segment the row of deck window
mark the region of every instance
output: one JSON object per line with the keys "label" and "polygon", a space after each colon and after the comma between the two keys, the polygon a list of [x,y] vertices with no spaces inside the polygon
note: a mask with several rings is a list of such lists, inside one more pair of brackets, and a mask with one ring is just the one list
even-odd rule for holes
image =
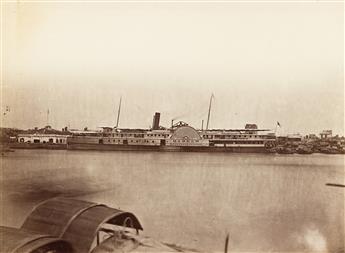
{"label": "row of deck window", "polygon": [[[174,143],[199,143],[199,140],[190,140],[180,139],[182,140],[176,139],[178,140],[173,140]],[[142,140],[128,140],[128,142],[133,143],[155,143],[155,141],[153,140],[149,140],[146,139]],[[123,140],[117,139],[108,139],[108,143],[122,143]]]}
{"label": "row of deck window", "polygon": [[265,142],[261,141],[231,141],[227,142],[222,142],[225,144],[262,144]]}
{"label": "row of deck window", "polygon": [[[49,140],[43,139],[36,138],[38,139],[33,139],[33,143],[49,143],[54,144],[54,143],[58,144],[62,144],[65,143],[65,139],[60,139],[56,138],[54,142],[54,139],[52,138],[47,139]],[[25,143],[23,142],[30,143],[31,143],[31,139],[25,140],[25,138],[20,138],[19,141],[21,143]]]}
{"label": "row of deck window", "polygon": [[203,135],[203,138],[208,139],[230,139],[247,138],[262,138],[262,136],[258,135]]}
{"label": "row of deck window", "polygon": [[[143,134],[112,134],[112,137],[132,137],[139,138],[143,138],[146,136]],[[147,137],[163,137],[165,138],[170,136],[166,134],[165,134],[146,134]]]}
{"label": "row of deck window", "polygon": [[163,134],[148,134],[145,136],[150,137],[165,137],[163,138],[169,137],[169,135]]}
{"label": "row of deck window", "polygon": [[[263,138],[266,136],[254,135],[203,135],[203,138],[208,139],[229,139],[248,138]],[[161,137],[166,138],[170,136],[166,134],[145,134],[147,135],[141,134],[112,134],[112,137],[133,137],[137,138],[152,137]]]}
{"label": "row of deck window", "polygon": [[177,139],[176,141],[174,138],[173,142],[180,142],[178,143],[183,142],[183,143],[186,142],[190,143],[193,142],[197,142],[198,144],[199,140],[183,140],[185,139],[179,140]]}
{"label": "row of deck window", "polygon": [[[154,140],[150,141],[152,140],[127,140],[131,143],[153,143],[155,142]],[[108,143],[112,143],[110,142],[117,143],[122,143],[123,140],[115,139],[114,138],[111,142],[111,139],[108,139]]]}

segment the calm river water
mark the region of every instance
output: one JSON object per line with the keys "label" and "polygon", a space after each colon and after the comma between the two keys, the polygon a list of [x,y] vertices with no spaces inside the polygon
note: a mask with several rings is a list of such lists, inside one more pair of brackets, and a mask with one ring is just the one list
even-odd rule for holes
{"label": "calm river water", "polygon": [[143,225],[145,234],[163,241],[201,250],[223,251],[226,234],[230,234],[229,251],[269,251],[312,252],[321,251],[336,252],[344,248],[344,188],[330,187],[325,183],[344,183],[344,155],[283,155],[204,153],[111,152],[52,150],[17,150],[12,153],[6,153],[1,160],[1,225],[20,226],[33,206],[46,199],[57,196],[71,196],[101,203],[135,213]]}

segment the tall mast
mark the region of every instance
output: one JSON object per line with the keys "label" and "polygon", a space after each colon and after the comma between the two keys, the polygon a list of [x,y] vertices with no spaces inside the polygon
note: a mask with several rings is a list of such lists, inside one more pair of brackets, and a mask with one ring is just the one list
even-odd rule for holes
{"label": "tall mast", "polygon": [[48,107],[47,114],[47,121],[46,126],[49,126],[49,109]]}
{"label": "tall mast", "polygon": [[209,108],[208,113],[207,123],[206,126],[206,130],[208,130],[209,122],[210,118],[210,114],[211,110],[212,100],[214,97],[213,93],[210,98]]}
{"label": "tall mast", "polygon": [[121,105],[122,97],[120,97],[120,101],[119,104],[117,117],[116,128],[118,128],[119,123],[119,119],[120,115]]}

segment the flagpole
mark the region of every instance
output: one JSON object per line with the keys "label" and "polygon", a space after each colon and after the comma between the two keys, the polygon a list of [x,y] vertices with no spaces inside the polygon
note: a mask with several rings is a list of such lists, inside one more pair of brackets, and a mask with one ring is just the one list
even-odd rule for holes
{"label": "flagpole", "polygon": [[275,130],[275,136],[277,131],[278,125],[280,129],[281,125],[280,124],[277,120]]}
{"label": "flagpole", "polygon": [[49,108],[47,111],[47,126],[49,126]]}
{"label": "flagpole", "polygon": [[212,100],[214,97],[213,92],[210,98],[209,106],[208,115],[206,127],[206,132],[208,129],[210,117],[211,108],[212,104]]}
{"label": "flagpole", "polygon": [[115,127],[117,130],[119,123],[120,112],[121,108],[122,96],[121,95],[118,109],[117,119],[116,123],[116,127]]}

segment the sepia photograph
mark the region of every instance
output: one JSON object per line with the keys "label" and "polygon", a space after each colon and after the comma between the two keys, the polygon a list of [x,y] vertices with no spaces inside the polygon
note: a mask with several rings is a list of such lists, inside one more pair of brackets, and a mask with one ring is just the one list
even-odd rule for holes
{"label": "sepia photograph", "polygon": [[242,0],[0,0],[1,79],[0,90],[0,253],[138,253],[142,252],[237,253],[345,253],[345,179],[344,0],[330,0]]}

